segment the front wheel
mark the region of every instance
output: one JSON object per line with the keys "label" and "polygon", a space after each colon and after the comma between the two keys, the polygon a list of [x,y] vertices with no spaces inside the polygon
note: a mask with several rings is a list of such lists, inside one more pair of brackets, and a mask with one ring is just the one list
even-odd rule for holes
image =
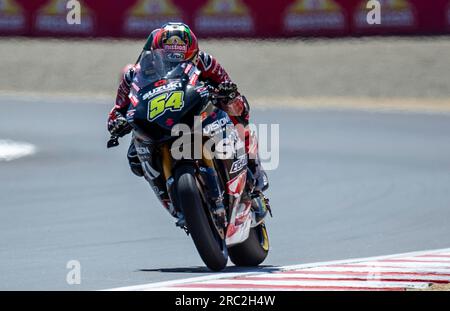
{"label": "front wheel", "polygon": [[237,266],[257,266],[263,262],[268,255],[269,247],[269,243],[267,231],[264,222],[256,227],[251,229],[249,233],[249,237],[244,242],[231,247],[228,249],[230,258],[233,263]]}
{"label": "front wheel", "polygon": [[194,168],[186,165],[177,169],[176,176],[176,189],[180,206],[185,216],[187,227],[200,256],[208,268],[214,271],[219,271],[225,268],[228,258],[227,250],[225,244],[215,230],[210,226],[210,222],[204,208],[197,185],[196,181]]}

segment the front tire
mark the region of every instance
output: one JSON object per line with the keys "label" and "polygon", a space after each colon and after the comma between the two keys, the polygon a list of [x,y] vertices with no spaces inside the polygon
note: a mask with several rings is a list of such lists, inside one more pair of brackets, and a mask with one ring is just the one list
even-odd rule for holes
{"label": "front tire", "polygon": [[269,251],[269,244],[267,231],[264,222],[256,227],[250,229],[249,236],[244,242],[231,247],[228,249],[230,258],[233,263],[237,266],[252,267],[257,266],[263,262],[267,256]]}
{"label": "front tire", "polygon": [[214,271],[219,271],[224,269],[227,263],[228,255],[225,244],[220,238],[218,234],[215,232],[215,228],[211,228],[197,185],[196,181],[194,168],[190,166],[182,166],[177,170],[176,189],[178,196],[178,201],[186,219],[187,227],[200,256],[208,268]]}

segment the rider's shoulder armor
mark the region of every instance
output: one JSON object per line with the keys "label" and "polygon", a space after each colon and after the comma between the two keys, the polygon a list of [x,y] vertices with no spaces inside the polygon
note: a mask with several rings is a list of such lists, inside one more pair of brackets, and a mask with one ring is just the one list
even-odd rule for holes
{"label": "rider's shoulder armor", "polygon": [[205,71],[207,71],[212,68],[211,67],[213,63],[213,59],[212,56],[207,53],[203,51],[200,51],[198,56],[199,60],[199,62],[202,68],[201,69]]}

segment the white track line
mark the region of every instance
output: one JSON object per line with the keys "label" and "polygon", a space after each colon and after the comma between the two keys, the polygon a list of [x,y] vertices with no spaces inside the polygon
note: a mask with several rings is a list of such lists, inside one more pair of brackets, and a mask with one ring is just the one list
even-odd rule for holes
{"label": "white track line", "polygon": [[[426,263],[427,262],[438,262],[446,264],[449,264],[450,262],[450,257],[445,257],[447,258],[441,257],[443,258],[435,257],[429,257],[431,256],[424,257],[416,256],[414,257],[403,257],[402,260],[418,261]],[[394,258],[393,260],[395,260]]]}
{"label": "white track line", "polygon": [[[383,272],[373,273],[361,272],[357,273],[345,271],[340,274],[333,274],[333,272],[323,271],[328,273],[324,274],[316,273],[309,273],[297,271],[297,273],[287,274],[275,274],[265,275],[267,274],[256,275],[252,277],[247,277],[245,278],[255,280],[259,279],[272,280],[277,280],[281,279],[286,280],[295,279],[299,280],[303,279],[307,280],[312,279],[324,279],[337,280],[344,279],[367,280],[375,280],[386,279],[402,281],[414,280],[416,279],[430,281],[446,281],[450,282],[450,276],[432,275],[408,273],[398,275],[393,272]],[[400,274],[404,272],[396,272]],[[307,272],[313,272],[312,270]]]}
{"label": "white track line", "polygon": [[[446,269],[435,268],[413,267],[388,267],[365,265],[354,265],[350,264],[348,265],[339,267],[335,266],[331,266],[312,268],[308,269],[308,271],[317,272],[327,271],[332,272],[345,272],[349,270],[350,267],[353,272],[381,273],[392,272],[400,272],[423,273],[429,273],[450,274],[450,268]],[[281,273],[294,273],[295,270],[290,271],[280,272]]]}
{"label": "white track line", "polygon": [[379,267],[393,267],[408,268],[406,267],[415,268],[426,268],[445,269],[449,269],[450,267],[450,263],[444,264],[438,263],[434,263],[412,262],[402,262],[380,261],[370,261],[368,262],[364,262],[365,267],[366,266],[375,267],[381,268]]}
{"label": "white track line", "polygon": [[[139,285],[114,288],[106,290],[122,291],[137,290],[216,290],[216,288],[204,288],[210,284],[220,285],[233,284],[249,285],[247,289],[251,288],[251,284],[255,284],[253,277],[273,277],[273,275],[280,273],[301,273],[301,271],[291,271],[294,270],[323,271],[327,270],[336,271],[349,271],[349,268],[333,267],[341,265],[351,265],[351,272],[367,272],[368,274],[376,276],[384,271],[399,272],[438,273],[450,273],[450,262],[444,267],[439,266],[444,264],[429,262],[402,262],[403,266],[395,262],[382,262],[389,259],[402,258],[414,259],[421,261],[424,255],[428,256],[444,254],[450,254],[450,249],[440,249],[438,250],[432,250],[391,255],[324,262],[319,262],[307,264],[275,267],[267,271],[256,269],[241,273],[218,273],[206,276],[152,283]],[[372,280],[366,280],[362,282],[354,281],[339,281],[337,287],[386,288],[423,288],[428,286],[429,284],[425,282],[413,282],[403,281],[399,279],[398,281],[388,282],[379,282]],[[301,283],[297,282],[295,284],[300,286],[306,284],[307,287],[319,286],[318,282],[305,280]],[[294,284],[285,279],[281,283],[275,280],[271,280],[271,284],[275,281],[279,284]],[[251,281],[246,282],[245,277],[252,277]],[[327,282],[328,287],[334,286],[331,282]],[[419,276],[418,280],[426,276]],[[352,268],[356,263],[358,267]],[[266,285],[270,283],[264,281]]]}
{"label": "white track line", "polygon": [[36,147],[32,144],[21,142],[17,142],[10,140],[0,140],[0,161],[11,161],[16,159],[34,154],[36,151]]}

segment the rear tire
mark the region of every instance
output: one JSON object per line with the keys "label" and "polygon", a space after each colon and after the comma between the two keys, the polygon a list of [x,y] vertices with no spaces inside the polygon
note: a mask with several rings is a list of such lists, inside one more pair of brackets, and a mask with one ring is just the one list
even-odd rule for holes
{"label": "rear tire", "polygon": [[227,263],[228,255],[224,241],[220,246],[219,235],[215,232],[215,228],[211,228],[197,185],[195,177],[195,171],[193,167],[189,166],[181,166],[176,173],[176,189],[180,206],[184,213],[189,232],[200,256],[208,268],[214,271],[219,271],[224,269]]}
{"label": "rear tire", "polygon": [[268,255],[269,247],[269,243],[268,239],[267,230],[264,223],[263,223],[258,226],[250,229],[249,235],[248,239],[241,243],[231,247],[228,249],[230,258],[233,263],[237,266],[257,266],[263,262]]}

